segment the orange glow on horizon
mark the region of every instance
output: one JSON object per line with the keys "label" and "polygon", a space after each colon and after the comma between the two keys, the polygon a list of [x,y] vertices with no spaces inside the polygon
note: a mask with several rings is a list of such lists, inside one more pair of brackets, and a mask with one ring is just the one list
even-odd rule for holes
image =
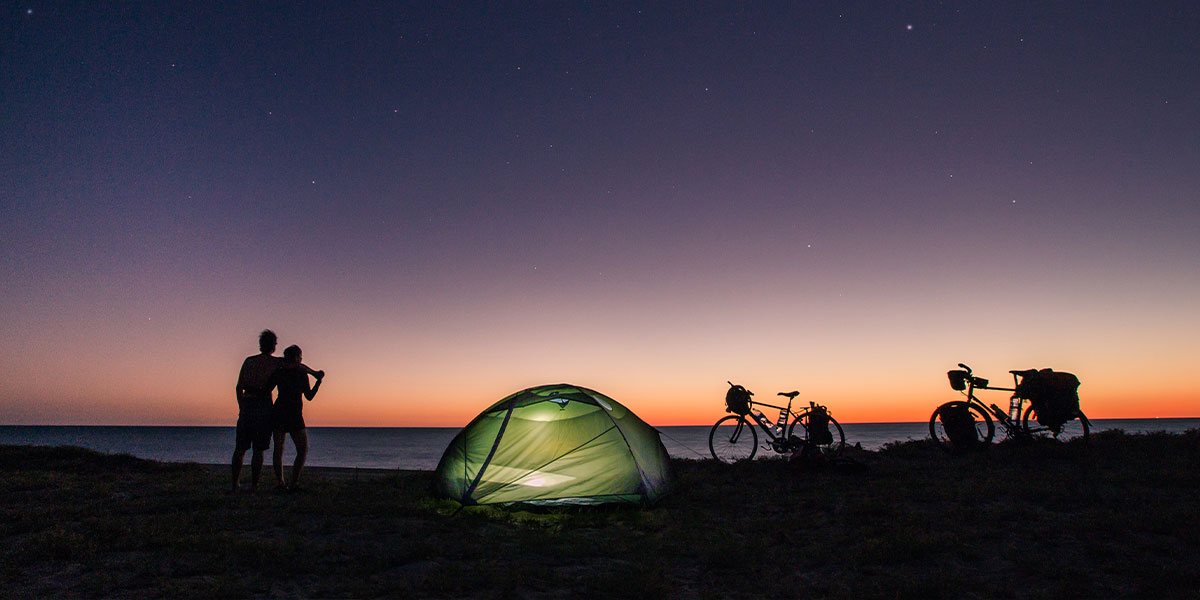
{"label": "orange glow on horizon", "polygon": [[[452,399],[430,392],[400,398],[386,393],[325,392],[305,404],[305,418],[310,427],[461,427],[497,400],[523,387],[501,391],[466,393]],[[66,399],[45,399],[40,405],[45,414],[54,413],[58,418],[9,419],[5,424],[86,425],[168,425],[231,426],[237,420],[232,390],[214,403],[210,397],[179,398],[169,406],[158,400],[94,400],[82,408]],[[792,407],[799,410],[811,399],[825,405],[840,423],[925,422],[936,405],[963,397],[940,384],[918,392],[894,393],[885,398],[847,393],[819,397],[802,392]],[[1105,393],[1081,389],[1081,406],[1090,419],[1193,418],[1200,416],[1200,396],[1190,392],[1162,391],[1132,396],[1119,389]],[[709,426],[724,415],[724,388],[714,386],[704,394],[668,396],[634,391],[623,393],[599,389],[631,409],[643,419],[654,426]],[[976,393],[983,402],[1007,406],[1009,392],[981,391]],[[779,405],[781,398],[755,393],[756,401]],[[763,412],[774,419],[777,410],[762,406]]]}
{"label": "orange glow on horizon", "polygon": [[[798,390],[797,404],[819,401],[842,423],[925,421],[937,405],[961,397],[949,387],[944,373],[963,359],[998,386],[1012,386],[1008,369],[1051,366],[1078,374],[1083,411],[1093,419],[1200,417],[1200,396],[1184,377],[1146,378],[1146,373],[1188,373],[1194,363],[1191,337],[1176,314],[1153,314],[1139,328],[1123,323],[1098,331],[1104,317],[1063,324],[1046,336],[1045,323],[1002,310],[977,326],[964,342],[957,317],[914,301],[902,316],[896,307],[882,313],[854,309],[832,321],[799,318],[778,305],[643,308],[624,316],[623,305],[588,307],[591,323],[571,310],[545,305],[545,314],[501,308],[493,315],[482,311],[444,322],[406,317],[408,325],[375,325],[367,316],[312,327],[298,317],[280,324],[281,344],[300,343],[306,363],[329,373],[316,400],[305,404],[305,420],[312,426],[385,427],[462,427],[487,406],[518,390],[548,383],[569,383],[594,389],[624,404],[652,425],[709,425],[725,414],[723,401],[728,379],[749,387],[758,401],[776,404],[776,392]],[[167,330],[133,336],[114,324],[100,323],[76,341],[71,327],[49,331],[21,346],[9,345],[0,357],[9,368],[0,385],[0,424],[149,425],[234,425],[237,413],[233,390],[240,361],[254,349],[257,318],[226,321],[214,317],[207,328],[188,320]],[[1006,405],[1008,393],[980,391],[982,401]],[[187,341],[180,349],[160,347],[160,339]],[[69,364],[59,359],[65,346],[73,349]],[[729,335],[723,322],[732,323],[738,335]]]}

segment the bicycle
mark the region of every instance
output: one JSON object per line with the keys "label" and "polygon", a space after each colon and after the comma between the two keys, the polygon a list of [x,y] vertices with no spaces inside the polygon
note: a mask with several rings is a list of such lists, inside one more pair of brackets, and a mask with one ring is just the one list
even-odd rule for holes
{"label": "bicycle", "polygon": [[[1014,388],[990,386],[987,379],[974,376],[970,367],[959,362],[960,371],[949,372],[952,388],[966,396],[967,400],[950,401],[941,405],[932,413],[929,423],[930,436],[934,441],[949,446],[950,442],[943,420],[944,415],[967,408],[974,421],[978,440],[985,444],[990,443],[994,437],[997,423],[1004,429],[1006,439],[1025,439],[1047,437],[1062,440],[1081,438],[1086,441],[1090,431],[1090,422],[1081,410],[1060,427],[1054,428],[1038,424],[1036,411],[1032,404],[1025,408],[1023,398],[1018,397],[1017,390],[1023,378],[1031,371],[1009,370],[1014,379]],[[1013,392],[1007,412],[994,403],[986,405],[974,395],[976,389]]]}
{"label": "bicycle", "polygon": [[[810,401],[809,407],[798,413],[792,410],[793,399],[800,393],[796,391],[777,393],[789,400],[786,406],[774,405],[750,400],[753,393],[741,386],[728,382],[732,392],[744,392],[745,412],[739,407],[736,414],[726,416],[718,420],[711,429],[709,439],[710,452],[715,459],[728,463],[754,459],[759,449],[758,433],[755,427],[762,430],[768,441],[761,447],[782,454],[789,454],[809,446],[830,457],[840,454],[845,445],[845,437],[842,427],[829,413],[825,407]],[[754,405],[780,410],[777,422],[773,423]],[[823,413],[827,425],[823,435],[819,425]]]}

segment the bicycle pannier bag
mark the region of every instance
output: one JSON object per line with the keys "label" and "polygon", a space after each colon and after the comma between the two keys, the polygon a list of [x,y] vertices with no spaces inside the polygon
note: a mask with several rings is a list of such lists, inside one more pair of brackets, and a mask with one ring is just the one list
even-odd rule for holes
{"label": "bicycle pannier bag", "polygon": [[1016,387],[1015,396],[1031,401],[1036,397],[1041,397],[1041,380],[1038,369],[1030,369],[1017,372],[1021,377],[1021,381]]}
{"label": "bicycle pannier bag", "polygon": [[742,386],[736,385],[730,387],[727,393],[725,401],[727,406],[727,412],[734,413],[743,416],[747,415],[750,411],[749,405],[750,399],[750,393]]}
{"label": "bicycle pannier bag", "polygon": [[1028,370],[1017,388],[1016,396],[1030,400],[1038,423],[1055,431],[1060,431],[1064,424],[1077,416],[1079,412],[1079,401],[1077,389],[1080,383],[1075,375],[1065,372],[1056,372],[1051,369]]}
{"label": "bicycle pannier bag", "polygon": [[829,423],[829,418],[826,407],[818,406],[809,411],[807,424],[810,444],[827,445],[833,443],[833,436],[830,430]]}
{"label": "bicycle pannier bag", "polygon": [[953,446],[960,449],[970,448],[980,441],[976,427],[976,417],[970,410],[969,405],[963,401],[945,407],[940,410],[941,421],[946,434]]}

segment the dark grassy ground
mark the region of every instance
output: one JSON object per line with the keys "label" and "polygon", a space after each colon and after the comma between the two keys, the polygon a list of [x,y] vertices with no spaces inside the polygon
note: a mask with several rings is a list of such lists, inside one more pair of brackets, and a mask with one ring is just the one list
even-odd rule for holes
{"label": "dark grassy ground", "polygon": [[708,461],[675,461],[676,492],[654,508],[614,508],[537,511],[474,507],[461,510],[452,502],[430,498],[432,473],[403,473],[358,480],[312,475],[308,490],[294,494],[225,495],[226,475],[198,465],[172,465],[68,448],[0,447],[0,597],[130,597],[770,598],[1196,598],[1200,581],[1200,431],[1182,435],[1098,434],[1087,447],[1074,444],[998,445],[975,455],[953,456],[916,441],[856,455],[865,472],[799,471],[779,460],[729,466]]}

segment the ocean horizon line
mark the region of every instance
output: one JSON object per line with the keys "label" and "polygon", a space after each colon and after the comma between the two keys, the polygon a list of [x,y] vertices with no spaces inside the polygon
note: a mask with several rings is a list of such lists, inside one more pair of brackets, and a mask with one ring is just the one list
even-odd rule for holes
{"label": "ocean horizon line", "polygon": [[[164,428],[233,428],[236,424],[236,420],[227,424],[129,424],[37,423],[0,423],[0,427],[131,427]],[[308,429],[453,429],[465,427],[466,423],[459,425],[308,425]],[[1200,419],[1200,415],[1192,416],[1121,417],[1088,418],[1090,422],[1107,421],[1143,421]],[[927,420],[900,421],[838,421],[843,425],[906,425],[927,423]],[[711,427],[716,419],[712,422],[691,424],[662,424],[648,423],[653,427]]]}

